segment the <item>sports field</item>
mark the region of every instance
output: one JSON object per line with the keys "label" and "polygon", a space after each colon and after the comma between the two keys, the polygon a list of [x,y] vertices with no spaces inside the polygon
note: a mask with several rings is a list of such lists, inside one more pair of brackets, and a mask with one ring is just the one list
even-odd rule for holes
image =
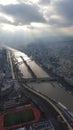
{"label": "sports field", "polygon": [[31,121],[33,121],[35,118],[34,114],[32,109],[26,109],[21,111],[9,113],[4,116],[4,127],[8,127],[13,126],[19,124],[25,123]]}

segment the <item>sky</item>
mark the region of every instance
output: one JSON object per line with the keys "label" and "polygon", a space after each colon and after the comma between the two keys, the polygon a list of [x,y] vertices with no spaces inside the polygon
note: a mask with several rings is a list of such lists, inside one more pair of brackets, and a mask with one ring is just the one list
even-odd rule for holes
{"label": "sky", "polygon": [[57,37],[58,39],[62,36],[73,36],[73,0],[0,0],[0,44],[17,44],[15,45],[21,44],[25,44],[29,43],[38,38],[42,39],[43,38],[48,38],[49,40],[52,38]]}

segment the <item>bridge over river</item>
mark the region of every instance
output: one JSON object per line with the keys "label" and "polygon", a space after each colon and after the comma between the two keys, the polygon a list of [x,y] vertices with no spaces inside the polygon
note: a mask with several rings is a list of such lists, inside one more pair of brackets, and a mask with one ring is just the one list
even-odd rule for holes
{"label": "bridge over river", "polygon": [[41,82],[51,82],[56,81],[56,78],[52,79],[54,78],[42,77],[44,78],[22,78],[17,80],[20,82],[27,83],[36,82],[40,83]]}

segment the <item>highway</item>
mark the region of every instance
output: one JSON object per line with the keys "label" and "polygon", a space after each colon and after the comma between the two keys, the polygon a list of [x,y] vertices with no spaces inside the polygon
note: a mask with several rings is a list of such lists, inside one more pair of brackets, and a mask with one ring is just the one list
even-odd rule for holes
{"label": "highway", "polygon": [[16,91],[18,96],[20,97],[21,95],[18,90],[19,89],[19,85],[17,81],[16,79],[15,81],[15,74],[13,69],[13,65],[11,55],[10,51],[8,49],[8,55],[10,62],[11,69],[12,77],[13,82],[14,80],[15,86],[14,84],[15,91]]}
{"label": "highway", "polygon": [[13,69],[12,61],[10,51],[8,51],[8,55],[10,62],[11,69],[12,79],[14,80],[15,79],[15,75]]}
{"label": "highway", "polygon": [[[65,118],[62,112],[52,101],[53,100],[51,100],[47,98],[41,94],[37,92],[34,90],[31,89],[31,87],[30,89],[28,85],[23,85],[25,84],[22,85],[21,83],[22,88],[31,99],[32,97],[32,101],[34,98],[34,100],[42,110],[44,113],[45,111],[45,115],[48,116],[46,117],[50,119],[50,117],[53,122],[54,124],[54,122],[57,123],[58,121],[56,118],[59,114],[63,120],[67,125],[69,130],[73,130],[73,129],[70,124],[66,118],[66,116]],[[60,130],[60,128],[61,126],[58,126],[58,124],[56,124],[56,128],[54,129],[59,130]],[[55,111],[52,111],[52,107],[53,109]],[[54,116],[52,115],[57,114]],[[50,109],[51,106],[51,111]],[[61,130],[63,129],[61,128],[61,129]]]}

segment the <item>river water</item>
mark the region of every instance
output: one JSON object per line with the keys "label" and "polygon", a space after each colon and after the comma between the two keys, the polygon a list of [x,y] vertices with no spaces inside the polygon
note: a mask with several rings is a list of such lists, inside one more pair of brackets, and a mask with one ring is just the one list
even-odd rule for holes
{"label": "river water", "polygon": [[[71,93],[65,90],[65,89],[62,85],[57,82],[45,82],[41,83],[32,83],[28,84],[29,86],[30,87],[38,91],[39,91],[44,94],[51,98],[55,99],[57,102],[60,102],[64,105],[71,111],[73,112],[73,95],[71,95]],[[18,61],[19,62],[21,61],[20,56],[24,56],[23,57],[26,61],[27,63],[34,72],[38,77],[49,77],[51,76],[47,75],[47,73],[43,71],[41,67],[36,64],[35,61],[33,61],[25,54],[18,51],[14,51],[14,54]],[[25,65],[21,64],[20,66],[19,64],[19,69],[20,67],[22,74],[23,72],[23,74],[25,78],[29,77],[27,78],[32,78],[31,74],[30,74],[28,69],[27,69]]]}
{"label": "river water", "polygon": [[33,83],[27,84],[32,88],[37,90],[35,91],[38,91],[39,93],[39,91],[51,98],[55,99],[57,102],[60,102],[64,105],[71,111],[73,112],[73,97],[69,92],[68,94],[68,90],[67,92],[62,85],[56,82],[50,83],[51,82],[47,82],[45,83]]}

